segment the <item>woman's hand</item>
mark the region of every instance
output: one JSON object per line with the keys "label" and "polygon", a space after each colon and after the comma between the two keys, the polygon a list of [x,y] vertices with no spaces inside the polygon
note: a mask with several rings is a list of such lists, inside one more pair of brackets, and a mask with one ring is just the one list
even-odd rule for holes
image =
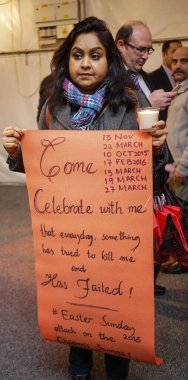
{"label": "woman's hand", "polygon": [[156,154],[160,151],[162,147],[165,142],[167,134],[167,129],[165,125],[165,122],[161,120],[156,123],[154,127],[153,125],[153,130],[149,132],[152,136],[152,141],[153,153]]}
{"label": "woman's hand", "polygon": [[4,148],[10,156],[12,158],[16,158],[16,157],[18,153],[18,149],[20,142],[21,139],[24,134],[24,130],[13,126],[9,126],[4,129],[2,136],[2,143]]}

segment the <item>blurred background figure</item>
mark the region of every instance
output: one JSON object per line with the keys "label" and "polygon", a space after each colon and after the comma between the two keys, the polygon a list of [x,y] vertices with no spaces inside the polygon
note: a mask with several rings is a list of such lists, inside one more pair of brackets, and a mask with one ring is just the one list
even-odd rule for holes
{"label": "blurred background figure", "polygon": [[[167,120],[166,125],[167,123],[168,135],[167,140],[174,162],[174,170],[172,170],[170,184],[176,195],[188,205],[188,47],[179,47],[174,53],[172,59],[172,70],[176,83],[181,84],[176,96],[169,107]],[[173,262],[168,268],[164,269],[165,273],[175,274],[188,272],[188,270],[177,262]]]}
{"label": "blurred background figure", "polygon": [[182,45],[181,41],[177,40],[168,40],[163,43],[162,48],[162,56],[163,62],[161,66],[157,69],[154,71],[150,73],[150,77],[156,90],[161,88],[165,90],[166,91],[171,91],[173,87],[174,87],[176,82],[173,74],[171,64],[172,66],[172,58],[173,54],[177,48],[181,47]]}
{"label": "blurred background figure", "polygon": [[147,25],[141,21],[130,21],[130,22],[122,26],[118,31],[116,35],[116,43],[126,69],[135,85],[135,87],[144,93],[149,102],[151,106],[159,108],[163,110],[170,104],[175,95],[173,92],[165,92],[162,88],[155,90],[155,86],[153,84],[149,74],[146,73],[143,69],[144,65],[148,59],[150,54],[154,53],[154,49],[152,46],[152,38],[151,33]]}
{"label": "blurred background figure", "polygon": [[[175,86],[176,82],[172,72],[172,56],[176,49],[182,46],[182,44],[180,40],[168,40],[163,43],[162,48],[162,60],[163,60],[162,64],[159,68],[154,71],[150,73],[150,77],[153,84],[155,90],[160,89],[162,89],[167,92],[171,91]],[[167,116],[167,112],[168,108],[166,108],[166,109],[162,111],[162,115],[161,115],[163,120],[166,120]]]}
{"label": "blurred background figure", "polygon": [[[154,52],[152,45],[152,38],[151,33],[147,25],[141,21],[130,21],[130,22],[121,26],[116,35],[116,44],[121,55],[125,68],[125,70],[129,75],[132,81],[132,87],[141,92],[146,98],[148,102],[148,106],[158,107],[163,110],[168,106],[175,95],[173,92],[166,92],[162,89],[155,90],[154,86],[150,77],[143,69],[144,65],[148,59],[150,54]],[[154,270],[154,292],[155,296],[160,296],[164,295],[166,290],[164,286],[158,285],[156,284],[156,280],[158,275],[160,271],[160,265],[156,263]]]}

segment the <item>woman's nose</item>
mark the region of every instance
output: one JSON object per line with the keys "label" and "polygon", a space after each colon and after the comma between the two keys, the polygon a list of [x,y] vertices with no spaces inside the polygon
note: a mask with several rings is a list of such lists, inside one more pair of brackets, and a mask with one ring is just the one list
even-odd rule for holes
{"label": "woman's nose", "polygon": [[84,56],[82,60],[82,66],[85,67],[90,67],[90,61],[89,57],[85,56]]}

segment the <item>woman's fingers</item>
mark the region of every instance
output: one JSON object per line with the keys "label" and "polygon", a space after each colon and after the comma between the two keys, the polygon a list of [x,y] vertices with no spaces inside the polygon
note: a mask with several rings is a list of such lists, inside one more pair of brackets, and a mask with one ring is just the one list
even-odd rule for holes
{"label": "woman's fingers", "polygon": [[24,132],[24,130],[18,128],[13,126],[9,126],[5,128],[2,134],[2,143],[4,147],[8,154],[15,157],[17,155],[18,149],[19,144],[22,136],[23,136]]}
{"label": "woman's fingers", "polygon": [[167,127],[166,129],[165,125],[163,121],[162,123],[158,124],[156,129],[155,130],[151,132],[152,138],[152,144],[154,151],[159,151],[165,142],[167,134]]}
{"label": "woman's fingers", "polygon": [[165,122],[162,120],[160,120],[157,122],[156,123],[153,127],[154,128],[164,129],[165,127]]}
{"label": "woman's fingers", "polygon": [[23,134],[24,134],[23,130],[20,129],[16,127],[10,126],[8,127],[6,127],[3,132],[2,136],[6,138],[7,137],[14,137],[20,139]]}

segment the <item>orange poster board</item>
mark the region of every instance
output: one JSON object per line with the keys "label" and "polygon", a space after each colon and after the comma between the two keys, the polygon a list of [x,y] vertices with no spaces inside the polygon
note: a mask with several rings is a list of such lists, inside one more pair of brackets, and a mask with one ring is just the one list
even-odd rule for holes
{"label": "orange poster board", "polygon": [[136,360],[159,364],[161,360],[155,358],[154,323],[153,244],[153,230],[152,161],[151,137],[147,133],[136,131],[26,131],[22,143],[22,149],[28,189],[36,258],[38,318],[42,336],[46,339],[74,346],[95,350]]}

